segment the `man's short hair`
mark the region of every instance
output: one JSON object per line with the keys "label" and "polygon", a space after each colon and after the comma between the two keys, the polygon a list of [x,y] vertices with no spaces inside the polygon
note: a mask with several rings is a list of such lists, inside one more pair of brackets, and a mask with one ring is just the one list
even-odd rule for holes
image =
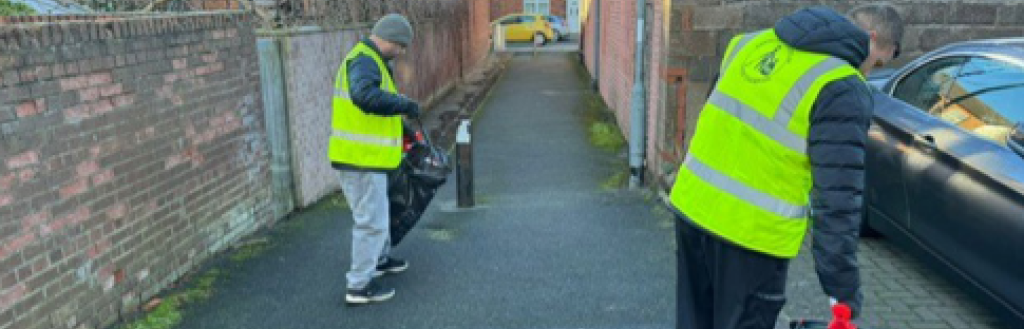
{"label": "man's short hair", "polygon": [[863,29],[876,31],[880,42],[898,46],[902,39],[904,31],[904,23],[902,18],[894,6],[888,3],[870,3],[857,6],[849,11],[847,15],[853,22]]}

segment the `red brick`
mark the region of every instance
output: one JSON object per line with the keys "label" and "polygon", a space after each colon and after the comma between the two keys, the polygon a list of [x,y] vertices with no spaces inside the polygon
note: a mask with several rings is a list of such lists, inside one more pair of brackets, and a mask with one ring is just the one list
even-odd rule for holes
{"label": "red brick", "polygon": [[172,66],[174,70],[180,70],[184,69],[187,65],[187,60],[185,59],[176,59],[172,61]]}
{"label": "red brick", "polygon": [[15,182],[18,177],[15,172],[12,172],[0,178],[0,191],[5,191],[11,189]]}
{"label": "red brick", "polygon": [[93,114],[98,115],[110,112],[114,109],[113,103],[108,99],[104,99],[94,103],[91,105]]}
{"label": "red brick", "polygon": [[32,271],[36,273],[40,273],[44,271],[49,265],[49,262],[47,257],[39,257],[38,259],[31,264]]}
{"label": "red brick", "polygon": [[88,208],[83,206],[76,209],[76,211],[68,215],[67,217],[70,221],[71,224],[78,224],[86,220],[91,216],[91,212]]}
{"label": "red brick", "polygon": [[53,233],[59,231],[63,228],[69,224],[69,220],[66,218],[60,218],[62,219],[55,220],[45,225],[40,228],[40,236],[44,237],[48,236]]}
{"label": "red brick", "polygon": [[95,100],[100,97],[100,89],[96,87],[88,87],[90,88],[80,89],[79,92],[79,97],[82,102],[90,102]]}
{"label": "red brick", "polygon": [[104,238],[105,239],[101,239],[89,249],[87,255],[89,259],[95,259],[109,250],[111,244],[109,240]]}
{"label": "red brick", "polygon": [[176,154],[171,156],[166,159],[165,164],[165,169],[169,169],[179,165],[183,163],[187,160],[184,155],[180,154]]}
{"label": "red brick", "polygon": [[122,218],[127,214],[128,208],[126,204],[122,202],[114,205],[107,211],[107,215],[109,219],[118,219]]}
{"label": "red brick", "polygon": [[61,79],[60,82],[61,89],[64,91],[78,90],[87,86],[89,82],[87,77],[81,77],[75,76],[77,77],[72,77]]}
{"label": "red brick", "polygon": [[37,114],[42,111],[36,106],[40,104],[37,100],[28,100],[30,101],[25,101],[18,105],[16,109],[17,116],[22,118],[32,116]]}
{"label": "red brick", "polygon": [[114,84],[108,86],[102,87],[101,92],[100,92],[103,97],[107,97],[117,95],[122,93],[122,84]]}
{"label": "red brick", "polygon": [[28,68],[20,70],[21,81],[24,82],[33,82],[37,80],[38,76],[37,71],[33,68]]}
{"label": "red brick", "polygon": [[0,246],[0,259],[3,259],[15,252],[21,250],[22,248],[35,241],[36,237],[34,232],[30,232],[22,235],[8,242],[2,246]]}
{"label": "red brick", "polygon": [[22,219],[22,229],[27,232],[28,231],[32,231],[36,226],[40,225],[49,220],[51,216],[48,211],[43,211],[27,216]]}
{"label": "red brick", "polygon": [[15,156],[7,160],[7,167],[10,169],[19,169],[27,166],[39,164],[39,154],[35,151],[28,151],[21,154]]}
{"label": "red brick", "polygon": [[75,106],[68,108],[64,111],[65,118],[70,121],[75,122],[90,118],[93,115],[89,104],[80,104]]}
{"label": "red brick", "polygon": [[69,213],[41,228],[40,233],[43,237],[59,231],[65,227],[83,222],[89,218],[91,211],[86,207],[78,207],[74,212]]}
{"label": "red brick", "polygon": [[35,178],[37,171],[33,169],[27,169],[22,169],[19,173],[19,178],[21,182],[28,182]]}
{"label": "red brick", "polygon": [[0,292],[0,309],[10,309],[14,304],[22,299],[28,291],[24,283],[19,284],[13,288],[2,292]]}
{"label": "red brick", "polygon": [[113,81],[110,73],[98,73],[88,76],[88,82],[90,86],[94,86],[111,83]]}
{"label": "red brick", "polygon": [[93,184],[94,186],[98,186],[104,184],[113,180],[114,176],[113,172],[109,170],[104,170],[98,174],[94,177],[93,178]]}
{"label": "red brick", "polygon": [[205,66],[195,69],[195,74],[199,76],[201,76],[209,74],[211,71],[209,66]]}
{"label": "red brick", "polygon": [[134,104],[134,95],[121,95],[123,96],[119,96],[115,97],[113,103],[115,107],[120,108],[126,106],[128,106]]}
{"label": "red brick", "polygon": [[85,177],[90,176],[95,173],[99,170],[99,164],[94,160],[89,160],[81,163],[77,166],[76,170],[78,177]]}
{"label": "red brick", "polygon": [[71,197],[77,195],[84,193],[88,190],[89,185],[88,184],[89,181],[86,179],[78,179],[74,183],[65,186],[60,189],[61,198],[66,199]]}

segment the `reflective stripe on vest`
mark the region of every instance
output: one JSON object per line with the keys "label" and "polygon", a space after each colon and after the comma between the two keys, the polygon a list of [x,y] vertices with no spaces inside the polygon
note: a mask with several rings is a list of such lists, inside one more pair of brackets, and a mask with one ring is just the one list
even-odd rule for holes
{"label": "reflective stripe on vest", "polygon": [[843,61],[836,58],[830,57],[815,66],[801,77],[785,97],[774,118],[770,120],[762,115],[752,108],[718,90],[713,91],[708,101],[728,113],[788,148],[799,153],[806,153],[806,140],[802,137],[791,132],[787,128],[797,107],[813,83],[828,72],[846,65]]}
{"label": "reflective stripe on vest", "polygon": [[697,225],[745,248],[783,258],[793,258],[797,253],[807,227],[808,201],[812,180],[807,152],[807,138],[811,108],[821,89],[828,82],[860,74],[843,60],[821,54],[801,51],[790,47],[778,39],[772,29],[761,32],[738,36],[731,41],[722,65],[722,74],[698,119],[696,131],[671,193],[672,204]]}
{"label": "reflective stripe on vest", "polygon": [[351,141],[378,146],[387,147],[401,147],[401,139],[389,138],[385,138],[377,136],[351,133],[344,132],[336,130],[332,132],[332,137],[338,138]]}
{"label": "reflective stripe on vest", "polygon": [[372,58],[378,66],[382,77],[380,88],[388,93],[397,93],[397,89],[385,63],[375,51],[360,41],[346,57],[338,71],[334,87],[332,106],[331,132],[328,153],[329,159],[333,163],[368,169],[380,169],[387,170],[397,168],[401,158],[402,129],[400,116],[382,116],[366,113],[353,103],[349,89],[347,66],[358,57],[365,56]]}
{"label": "reflective stripe on vest", "polygon": [[693,157],[687,157],[683,164],[683,166],[702,179],[715,186],[766,211],[776,214],[782,217],[794,219],[802,219],[809,214],[809,208],[806,206],[794,205],[786,201],[778,199],[770,195],[749,187],[709,167],[705,164]]}

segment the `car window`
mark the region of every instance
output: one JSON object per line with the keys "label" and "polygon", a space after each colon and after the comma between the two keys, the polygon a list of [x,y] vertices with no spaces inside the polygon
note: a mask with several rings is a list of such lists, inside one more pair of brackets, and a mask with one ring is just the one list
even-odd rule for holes
{"label": "car window", "polygon": [[502,20],[501,23],[502,25],[506,25],[515,24],[520,22],[520,18],[517,16],[511,16],[513,17],[508,17]]}
{"label": "car window", "polygon": [[893,96],[924,111],[928,111],[942,102],[951,85],[954,78],[967,59],[963,57],[948,57],[935,60],[920,67],[896,83],[896,87],[893,92]]}
{"label": "car window", "polygon": [[521,16],[521,18],[520,22],[525,23],[531,23],[536,22],[536,17],[532,16]]}
{"label": "car window", "polygon": [[1024,99],[1024,68],[1016,64],[996,59],[977,57],[969,59],[951,85],[944,104],[932,110],[932,114],[963,129],[1005,146],[1016,125],[1024,121],[1024,107],[1018,104]]}

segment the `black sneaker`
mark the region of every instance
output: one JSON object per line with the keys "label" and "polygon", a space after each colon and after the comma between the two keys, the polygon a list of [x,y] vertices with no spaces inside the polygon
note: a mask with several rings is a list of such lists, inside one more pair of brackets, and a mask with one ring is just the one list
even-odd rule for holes
{"label": "black sneaker", "polygon": [[367,304],[369,303],[386,301],[392,298],[395,294],[395,289],[391,288],[384,288],[379,286],[372,280],[367,286],[362,289],[348,289],[345,298],[346,304],[351,305]]}
{"label": "black sneaker", "polygon": [[393,274],[400,273],[406,270],[409,266],[408,262],[397,258],[387,257],[384,261],[377,266],[374,275],[375,277],[379,277],[385,274]]}

